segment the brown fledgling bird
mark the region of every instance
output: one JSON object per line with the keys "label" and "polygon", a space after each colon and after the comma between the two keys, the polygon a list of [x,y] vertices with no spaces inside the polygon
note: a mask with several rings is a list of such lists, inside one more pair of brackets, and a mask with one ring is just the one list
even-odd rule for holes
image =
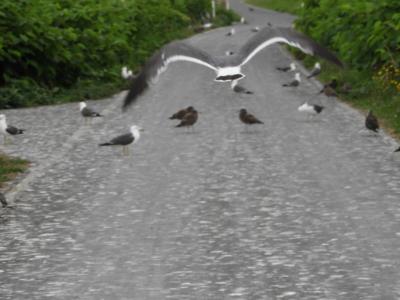
{"label": "brown fledgling bird", "polygon": [[8,204],[5,197],[3,193],[0,192],[0,203],[1,203],[3,208],[7,207],[8,205]]}
{"label": "brown fledgling bird", "polygon": [[319,94],[323,93],[328,97],[337,97],[337,94],[335,90],[332,86],[328,84],[329,85],[325,85],[323,89],[319,92]]}
{"label": "brown fledgling bird", "polygon": [[253,115],[248,113],[246,109],[241,109],[239,112],[239,118],[243,123],[247,125],[260,124],[264,124],[263,122],[259,120]]}
{"label": "brown fledgling bird", "polygon": [[182,109],[177,112],[170,117],[168,118],[171,120],[175,119],[182,120],[185,115],[189,112],[191,112],[195,109],[191,106],[187,107],[186,109]]}
{"label": "brown fledgling bird", "polygon": [[186,113],[182,119],[180,123],[174,127],[188,127],[192,126],[197,122],[198,118],[198,112],[194,109],[191,111]]}
{"label": "brown fledgling bird", "polygon": [[372,131],[377,132],[378,132],[379,126],[379,124],[377,118],[373,115],[372,110],[369,110],[368,114],[366,118],[365,123],[366,128]]}

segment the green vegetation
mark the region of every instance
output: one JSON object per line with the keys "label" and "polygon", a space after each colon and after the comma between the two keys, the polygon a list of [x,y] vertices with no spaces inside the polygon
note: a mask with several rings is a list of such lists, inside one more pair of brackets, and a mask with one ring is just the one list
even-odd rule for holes
{"label": "green vegetation", "polygon": [[[210,1],[206,0],[101,0],[56,0],[52,1],[44,0],[1,0],[0,5],[0,108],[16,107],[38,105],[80,100],[84,97],[95,98],[109,95],[122,88],[126,83],[120,76],[121,66],[126,65],[135,70],[153,51],[172,40],[186,37],[192,33],[191,28],[202,21],[210,10]],[[219,10],[220,18],[216,20],[216,24],[230,24],[235,18],[234,14]]]}
{"label": "green vegetation", "polygon": [[25,171],[29,164],[27,161],[21,159],[13,158],[8,157],[3,154],[0,153],[0,188],[4,182],[13,179],[19,173],[21,173]]}
{"label": "green vegetation", "polygon": [[[363,110],[372,109],[382,123],[393,134],[400,138],[400,35],[400,2],[396,0],[384,0],[380,1],[368,0],[317,0],[304,0],[304,6],[297,11],[298,17],[295,24],[297,29],[305,33],[334,51],[345,62],[346,66],[345,70],[340,70],[335,67],[324,62],[322,65],[323,71],[319,79],[326,82],[334,78],[338,79],[339,85],[338,91],[340,98],[356,108]],[[311,67],[316,58],[307,57],[304,62],[306,66]],[[279,0],[282,6],[292,4],[293,0]],[[350,91],[343,91],[342,85],[352,86]],[[296,57],[303,59],[305,55],[300,55],[298,51],[294,51]],[[267,6],[267,1],[263,1]]]}
{"label": "green vegetation", "polygon": [[290,13],[292,14],[296,14],[300,11],[301,7],[302,0],[246,0],[247,3],[257,6],[273,10]]}

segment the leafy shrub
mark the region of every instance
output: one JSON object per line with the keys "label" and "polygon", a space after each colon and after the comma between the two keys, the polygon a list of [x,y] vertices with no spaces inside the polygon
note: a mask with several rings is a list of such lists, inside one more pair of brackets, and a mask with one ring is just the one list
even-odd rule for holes
{"label": "leafy shrub", "polygon": [[0,107],[15,107],[49,103],[53,91],[71,88],[83,81],[88,80],[103,82],[121,80],[119,74],[122,65],[128,65],[132,68],[142,63],[153,51],[169,41],[186,36],[190,22],[206,14],[210,4],[208,0],[67,0],[18,0],[1,0],[0,5]]}
{"label": "leafy shrub", "polygon": [[324,44],[329,46],[339,52],[340,57],[353,67],[360,69],[375,69],[390,62],[395,65],[399,66],[400,62],[400,35],[398,34],[400,30],[400,1],[396,0],[383,0],[379,1],[371,0],[305,0],[304,8],[296,22],[297,27]]}

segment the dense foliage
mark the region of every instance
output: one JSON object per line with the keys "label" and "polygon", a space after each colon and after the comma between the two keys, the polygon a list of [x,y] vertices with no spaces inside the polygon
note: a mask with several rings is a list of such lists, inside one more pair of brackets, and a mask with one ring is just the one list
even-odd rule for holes
{"label": "dense foliage", "polygon": [[319,0],[305,0],[303,9],[299,11],[299,18],[296,23],[299,28],[311,36],[339,52],[340,57],[353,67],[360,69],[372,68],[376,68],[389,63],[399,66],[400,62],[400,1],[396,0]]}
{"label": "dense foliage", "polygon": [[81,84],[82,81],[95,80],[102,82],[121,82],[119,76],[122,64],[133,68],[141,64],[150,53],[169,41],[187,36],[189,25],[200,21],[210,10],[210,0],[48,0],[1,0],[0,5],[0,107],[12,107],[48,103],[53,95]]}

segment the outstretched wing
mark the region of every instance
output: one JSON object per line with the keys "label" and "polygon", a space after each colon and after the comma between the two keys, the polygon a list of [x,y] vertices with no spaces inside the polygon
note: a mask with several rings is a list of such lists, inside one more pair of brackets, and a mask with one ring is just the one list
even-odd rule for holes
{"label": "outstretched wing", "polygon": [[284,43],[297,48],[307,54],[319,56],[341,67],[343,67],[342,63],[334,54],[305,35],[295,31],[291,28],[265,27],[244,44],[238,54],[241,60],[241,65],[245,64],[253,58],[258,52],[271,45],[277,43]]}
{"label": "outstretched wing", "polygon": [[130,90],[124,101],[123,108],[124,110],[135,101],[148,88],[150,83],[156,82],[161,73],[165,71],[170,63],[181,61],[185,61],[200,64],[216,71],[217,69],[217,65],[213,58],[206,52],[182,42],[172,42],[158,51],[146,62],[139,75],[133,79]]}

